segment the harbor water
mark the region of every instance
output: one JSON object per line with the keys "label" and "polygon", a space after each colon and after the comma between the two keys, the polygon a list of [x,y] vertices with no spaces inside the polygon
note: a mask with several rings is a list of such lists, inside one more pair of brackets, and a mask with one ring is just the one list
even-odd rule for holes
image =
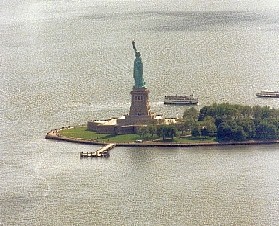
{"label": "harbor water", "polygon": [[144,78],[150,93],[149,97],[152,111],[171,117],[182,115],[186,107],[163,105],[164,95],[193,95],[199,98],[198,109],[209,104],[226,102],[239,104],[268,106],[279,109],[279,99],[257,98],[255,94],[262,90],[279,90],[279,4],[277,0],[258,1],[254,0],[238,1],[208,1],[102,0],[59,1],[39,0],[0,0],[0,202],[0,225],[279,225],[279,145],[174,148],[115,147],[108,158],[80,158],[80,152],[93,152],[101,147],[44,140],[45,134],[52,129],[83,124],[90,120],[117,117],[128,113],[130,105],[130,94],[133,84],[133,66],[134,54],[131,41],[135,38],[137,47],[141,53],[144,70]]}

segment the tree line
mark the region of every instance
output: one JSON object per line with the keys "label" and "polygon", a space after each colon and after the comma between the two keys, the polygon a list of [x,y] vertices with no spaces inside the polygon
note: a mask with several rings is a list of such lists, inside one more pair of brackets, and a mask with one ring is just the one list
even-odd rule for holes
{"label": "tree line", "polygon": [[248,106],[235,104],[223,103],[219,104],[215,103],[209,106],[205,106],[199,111],[193,107],[185,110],[182,118],[177,121],[177,123],[169,125],[148,125],[147,127],[143,127],[139,132],[143,137],[156,135],[163,138],[163,140],[168,139],[174,139],[174,137],[179,136],[191,135],[194,137],[216,137],[216,141],[242,141],[254,139],[257,140],[265,140],[278,139],[279,135],[279,109],[273,109],[267,106]]}
{"label": "tree line", "polygon": [[[194,123],[191,132],[193,136],[205,135],[216,136],[218,141],[242,141],[254,139],[259,140],[263,140],[278,139],[279,135],[279,110],[270,108],[269,106],[250,106],[235,104],[224,103],[218,104],[214,103],[213,105],[203,107],[200,111],[196,111],[196,116],[192,117]],[[190,116],[193,115],[194,109],[189,109],[184,111],[184,118],[186,122],[190,111]]]}

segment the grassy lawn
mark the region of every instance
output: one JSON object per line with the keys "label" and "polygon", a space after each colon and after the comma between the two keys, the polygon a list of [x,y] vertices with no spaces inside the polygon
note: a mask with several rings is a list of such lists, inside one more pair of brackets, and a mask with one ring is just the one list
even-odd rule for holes
{"label": "grassy lawn", "polygon": [[[121,143],[134,142],[137,140],[152,140],[156,138],[146,138],[144,139],[139,136],[141,135],[135,134],[124,134],[120,135],[104,134],[99,134],[95,132],[89,131],[88,131],[86,127],[73,127],[75,128],[65,129],[60,131],[59,133],[63,136],[70,138],[78,138],[86,140],[97,140],[101,142],[110,142]],[[203,137],[197,138],[191,137],[187,137],[185,138],[175,138],[173,141],[169,140],[163,141],[160,139],[156,140],[159,142],[188,143],[196,143],[211,142],[215,142],[217,138],[213,137]]]}
{"label": "grassy lawn", "polygon": [[106,134],[98,134],[94,132],[88,131],[86,127],[73,127],[75,128],[65,129],[61,130],[59,133],[63,136],[70,138],[79,138],[89,140],[93,140],[99,138],[101,139],[102,138],[108,135]]}
{"label": "grassy lawn", "polygon": [[126,134],[120,135],[104,134],[100,134],[95,132],[89,131],[88,131],[86,127],[73,127],[75,128],[65,129],[60,131],[60,134],[63,136],[70,138],[80,138],[86,140],[97,140],[103,142],[114,142],[118,143],[125,142],[133,142],[136,140],[141,139],[139,135],[137,134]]}

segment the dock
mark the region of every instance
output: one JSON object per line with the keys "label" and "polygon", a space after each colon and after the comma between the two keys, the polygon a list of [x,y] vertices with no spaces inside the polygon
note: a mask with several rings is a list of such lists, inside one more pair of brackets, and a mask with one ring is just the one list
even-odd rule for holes
{"label": "dock", "polygon": [[110,156],[109,151],[115,147],[117,145],[112,143],[113,144],[109,144],[103,147],[96,151],[92,152],[80,152],[80,157],[108,157]]}

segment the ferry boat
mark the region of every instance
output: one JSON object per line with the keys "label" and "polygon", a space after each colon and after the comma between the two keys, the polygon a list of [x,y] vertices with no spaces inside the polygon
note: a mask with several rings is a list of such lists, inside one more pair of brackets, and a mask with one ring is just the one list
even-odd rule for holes
{"label": "ferry boat", "polygon": [[264,97],[275,98],[279,98],[279,91],[261,91],[260,93],[256,93],[256,96],[259,97]]}
{"label": "ferry boat", "polygon": [[193,105],[198,104],[198,98],[194,98],[193,95],[187,96],[180,96],[176,95],[174,96],[165,96],[164,100],[164,104],[169,104],[186,105]]}

